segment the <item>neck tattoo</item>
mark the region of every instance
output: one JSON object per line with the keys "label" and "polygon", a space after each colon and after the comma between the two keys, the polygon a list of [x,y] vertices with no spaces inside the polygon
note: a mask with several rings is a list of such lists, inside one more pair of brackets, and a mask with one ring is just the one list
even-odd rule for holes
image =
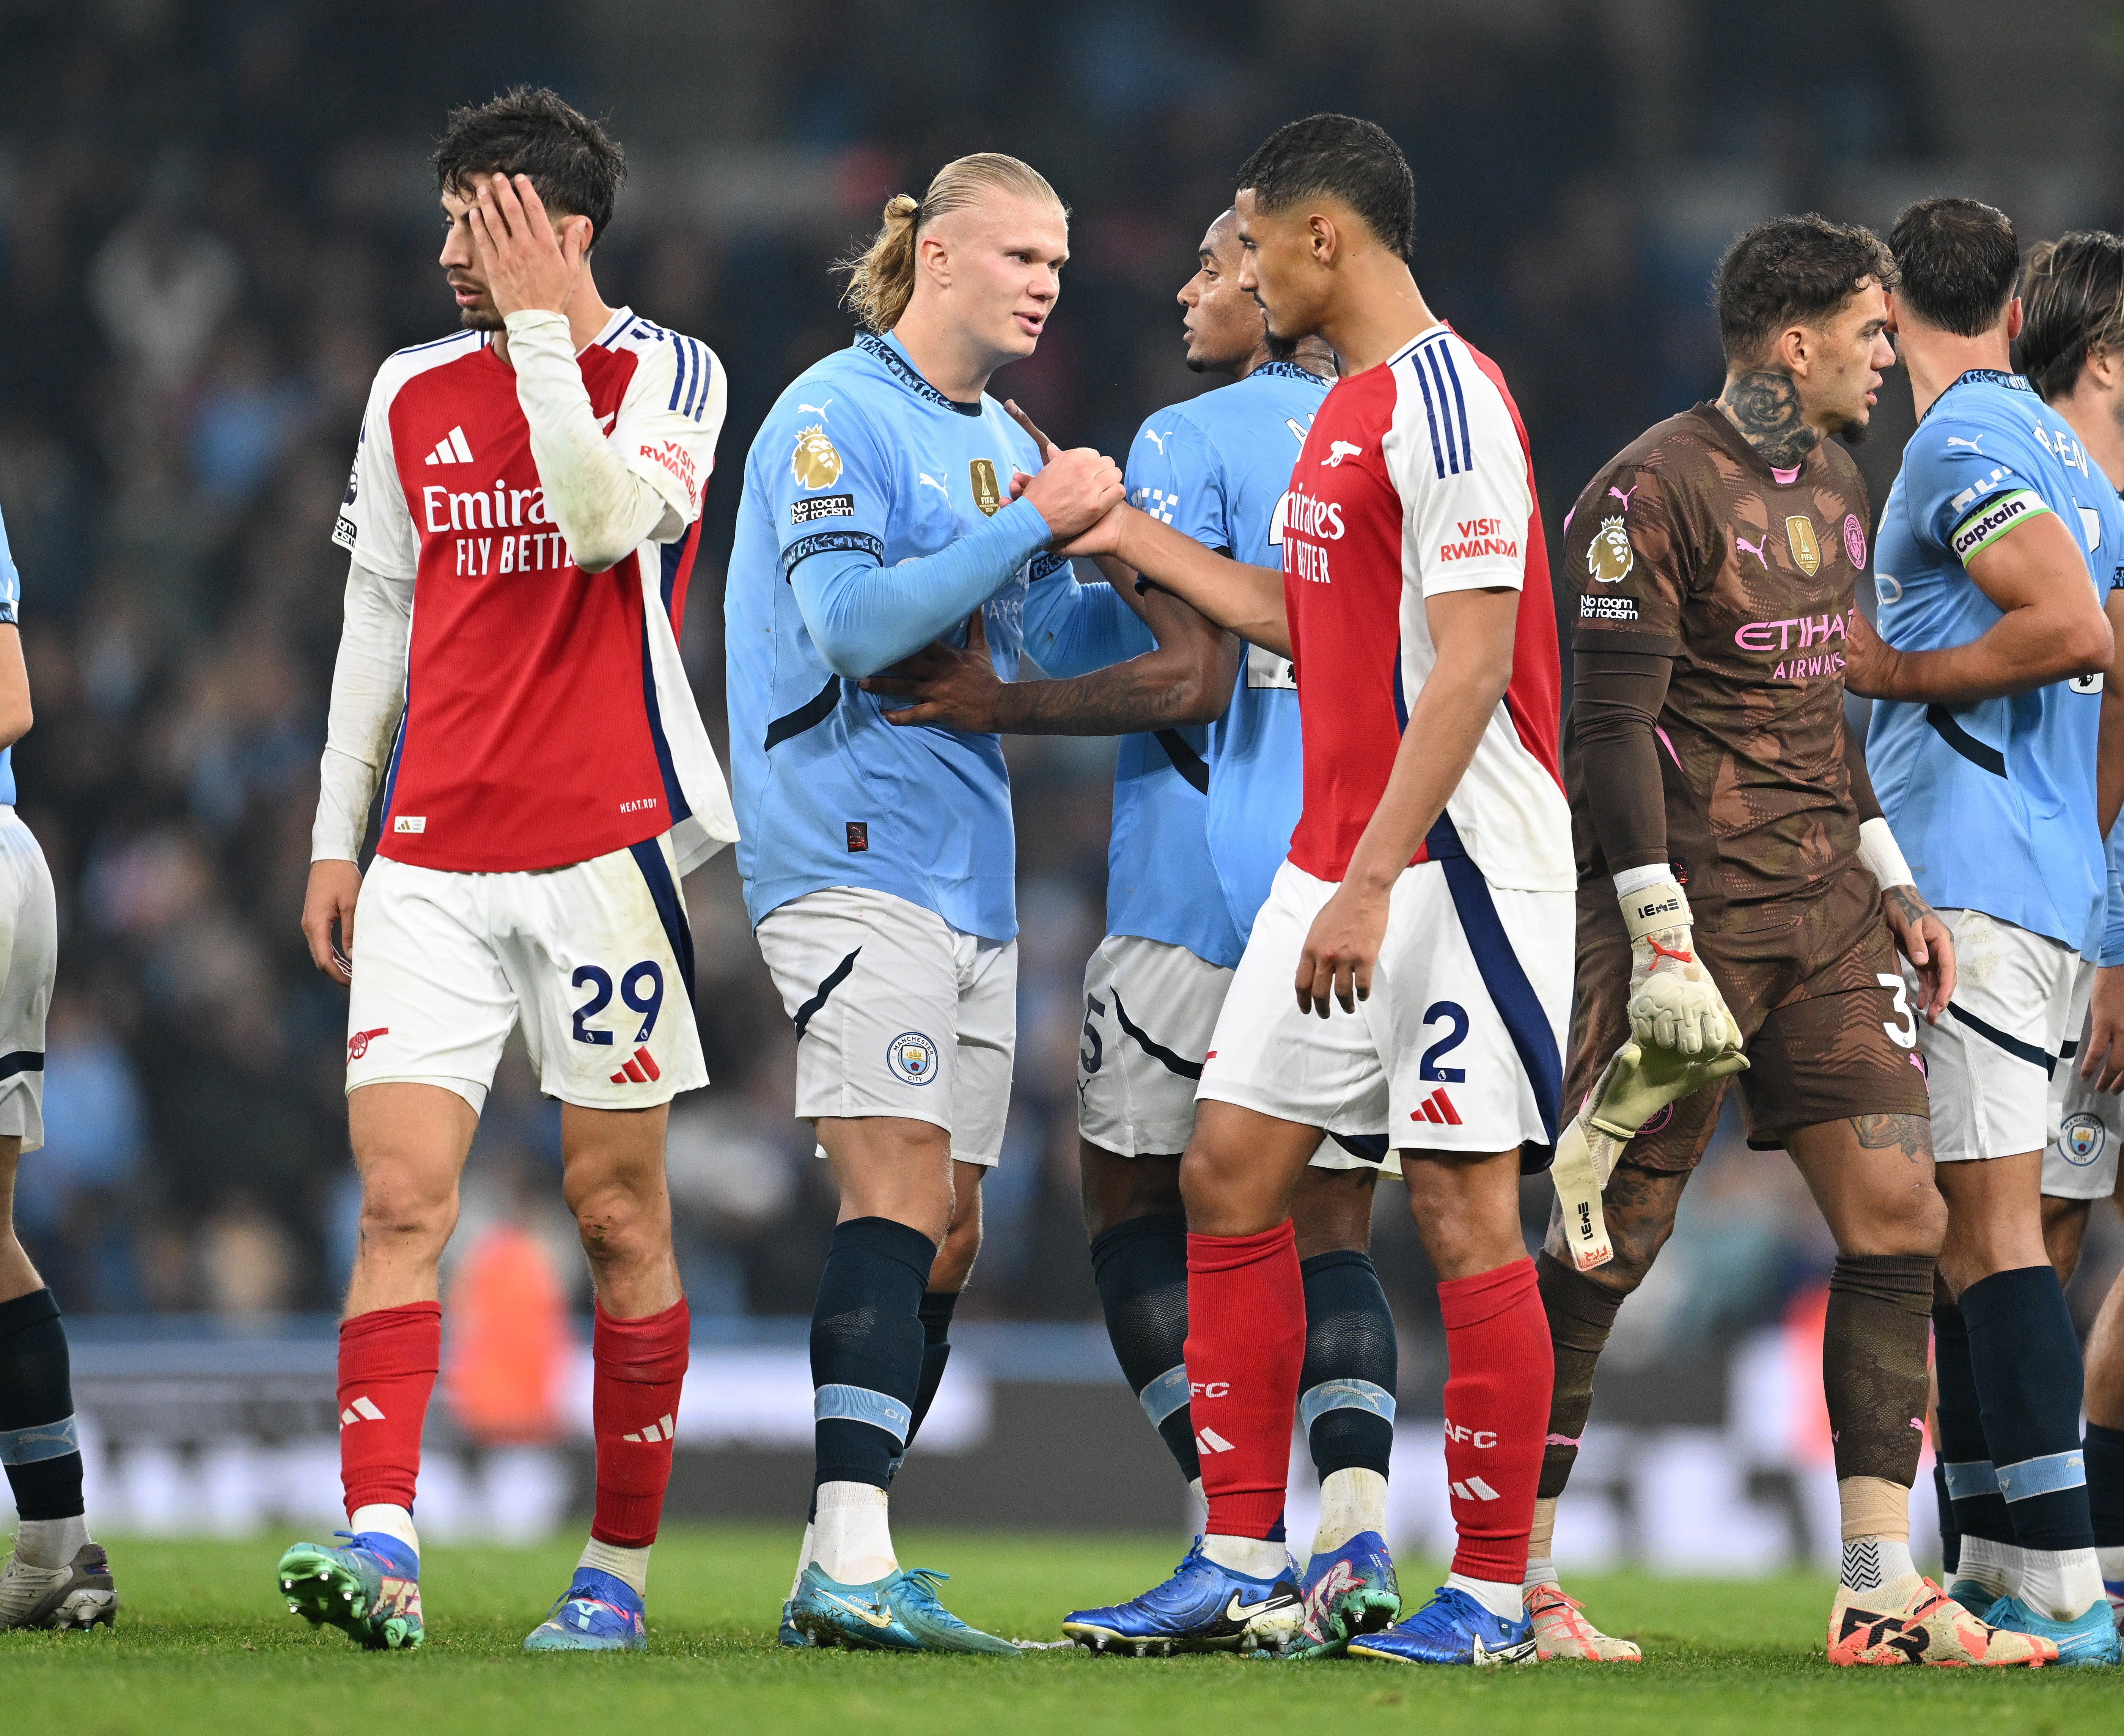
{"label": "neck tattoo", "polygon": [[1802,421],[1797,385],[1789,374],[1765,369],[1748,371],[1729,380],[1718,402],[1766,463],[1778,469],[1797,468],[1819,442],[1821,435]]}

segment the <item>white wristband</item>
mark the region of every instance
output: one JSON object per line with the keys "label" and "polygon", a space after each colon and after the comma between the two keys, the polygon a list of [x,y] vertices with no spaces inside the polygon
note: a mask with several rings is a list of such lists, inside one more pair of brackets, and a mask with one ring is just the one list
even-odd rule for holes
{"label": "white wristband", "polygon": [[1618,897],[1626,896],[1643,888],[1670,881],[1674,877],[1671,864],[1662,862],[1628,868],[1615,873],[1612,877]]}
{"label": "white wristband", "polygon": [[1914,877],[1884,817],[1863,821],[1859,829],[1858,855],[1861,861],[1875,878],[1879,887],[1884,891],[1893,887],[1915,884]]}

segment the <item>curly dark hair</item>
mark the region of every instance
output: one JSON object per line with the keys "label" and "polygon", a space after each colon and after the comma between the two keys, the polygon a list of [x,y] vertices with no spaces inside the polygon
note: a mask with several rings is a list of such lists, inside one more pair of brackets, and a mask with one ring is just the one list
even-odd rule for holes
{"label": "curly dark hair", "polygon": [[618,193],[627,172],[624,152],[599,123],[585,116],[550,89],[519,85],[484,103],[453,110],[433,159],[439,191],[463,193],[473,176],[495,173],[525,175],[549,211],[585,217],[592,223],[591,247],[604,236],[611,221]]}
{"label": "curly dark hair", "polygon": [[1745,233],[1732,243],[1718,266],[1712,285],[1723,352],[1729,370],[1740,370],[1759,362],[1777,333],[1795,322],[1816,323],[1842,308],[1868,279],[1891,290],[1897,286],[1896,261],[1880,238],[1862,225],[1838,223],[1812,213],[1776,218]]}

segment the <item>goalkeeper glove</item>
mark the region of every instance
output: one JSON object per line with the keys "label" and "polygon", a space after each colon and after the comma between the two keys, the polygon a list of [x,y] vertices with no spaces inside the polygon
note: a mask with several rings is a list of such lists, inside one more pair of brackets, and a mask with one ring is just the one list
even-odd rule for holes
{"label": "goalkeeper glove", "polygon": [[1627,1010],[1633,1035],[1640,1044],[1678,1051],[1689,1057],[1713,1056],[1741,1047],[1741,1037],[1714,981],[1694,953],[1691,911],[1681,887],[1670,877],[1619,896],[1619,902],[1632,945],[1632,972]]}
{"label": "goalkeeper glove", "polygon": [[1562,1211],[1564,1240],[1577,1268],[1583,1272],[1608,1263],[1613,1254],[1600,1198],[1626,1143],[1661,1108],[1720,1079],[1746,1069],[1750,1064],[1737,1048],[1712,1056],[1690,1060],[1670,1049],[1646,1048],[1626,1040],[1605,1068],[1582,1108],[1558,1141],[1551,1175]]}

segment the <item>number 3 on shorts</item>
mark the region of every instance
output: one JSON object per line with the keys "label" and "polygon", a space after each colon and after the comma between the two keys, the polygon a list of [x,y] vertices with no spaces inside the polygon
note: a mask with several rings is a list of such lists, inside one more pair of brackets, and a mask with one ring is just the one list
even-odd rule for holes
{"label": "number 3 on shorts", "polygon": [[[618,985],[621,999],[630,1009],[643,1016],[633,1041],[638,1044],[649,1041],[660,1010],[665,986],[661,967],[652,959],[635,963],[621,974]],[[576,1041],[589,1044],[610,1046],[614,1040],[612,1031],[588,1028],[585,1021],[599,1014],[609,1004],[614,990],[612,976],[597,966],[587,965],[578,967],[571,979],[573,987],[592,989],[591,998],[573,1011],[572,1033]],[[646,991],[637,992],[644,978],[647,983]]]}
{"label": "number 3 on shorts", "polygon": [[1894,1009],[1901,1023],[1882,1022],[1882,1028],[1897,1045],[1905,1048],[1915,1048],[1917,1042],[1917,1029],[1915,1012],[1908,1002],[1906,981],[1900,974],[1877,973],[1877,983],[1891,992]]}

